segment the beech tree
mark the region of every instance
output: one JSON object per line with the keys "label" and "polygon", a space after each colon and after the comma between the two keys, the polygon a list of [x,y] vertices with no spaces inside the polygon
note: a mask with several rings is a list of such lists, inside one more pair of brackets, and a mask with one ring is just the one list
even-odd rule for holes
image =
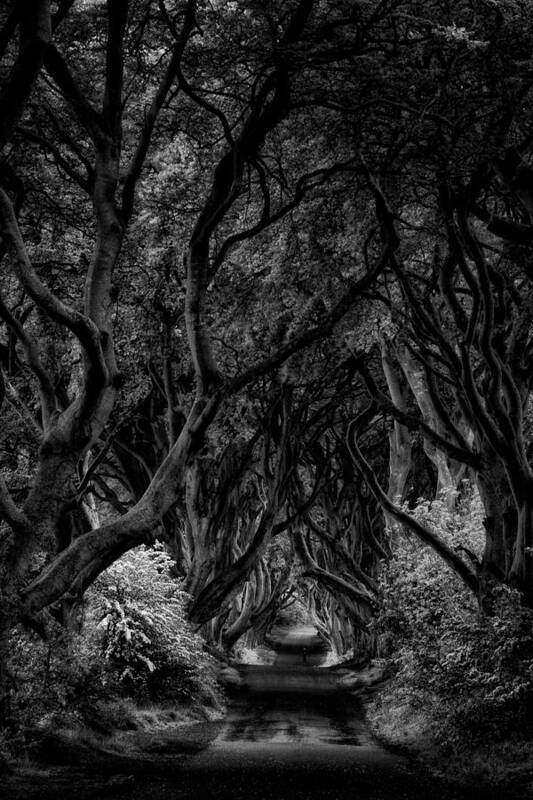
{"label": "beech tree", "polygon": [[[398,145],[396,152],[373,149],[368,179],[373,187],[381,235],[389,241],[391,283],[382,285],[382,299],[391,314],[397,335],[396,356],[388,348],[384,360],[389,392],[361,353],[361,372],[374,403],[393,418],[396,432],[407,429],[419,431],[451,504],[459,475],[465,468],[472,471],[485,507],[486,549],[481,563],[471,554],[448,553],[429,531],[416,530],[423,539],[436,548],[489,608],[491,581],[504,582],[519,589],[526,604],[532,604],[531,509],[531,466],[526,434],[530,400],[531,311],[529,301],[529,249],[530,201],[528,179],[530,111],[519,100],[530,92],[531,81],[520,60],[509,58],[509,48],[520,54],[531,40],[531,29],[518,5],[492,6],[493,15],[485,15],[476,3],[462,5],[451,27],[444,10],[435,5],[436,15],[432,29],[423,18],[408,21],[413,36],[419,35],[417,56],[412,60],[405,50],[401,57],[410,63],[408,101],[400,104],[406,115],[421,113],[416,131]],[[408,517],[392,499],[392,492],[387,496],[355,440],[356,422],[350,429],[350,445],[355,458],[387,513],[408,525]],[[420,58],[432,65],[430,84],[419,74]],[[410,387],[408,402],[397,386],[402,373]],[[460,28],[460,13],[469,12]],[[438,144],[429,150],[429,139]]]}
{"label": "beech tree", "polygon": [[[36,626],[40,611],[80,594],[115,558],[155,534],[182,495],[188,469],[203,446],[208,428],[226,400],[300,350],[327,336],[383,268],[384,256],[354,265],[348,279],[339,279],[328,303],[313,309],[280,339],[270,341],[262,354],[224,374],[209,322],[214,312],[209,291],[232,249],[281,221],[307,197],[320,191],[331,177],[353,167],[353,155],[342,148],[326,150],[324,116],[317,123],[308,111],[315,99],[305,86],[321,90],[327,65],[365,51],[370,18],[359,20],[339,8],[337,25],[331,23],[330,9],[310,0],[264,9],[251,2],[248,9],[196,3],[93,2],[60,4],[51,17],[48,3],[29,4],[40,16],[19,14],[18,6],[5,16],[2,38],[7,69],[3,89],[3,138],[11,141],[0,190],[0,227],[8,276],[3,287],[0,315],[37,392],[23,404],[36,432],[29,460],[27,488],[15,499],[5,479],[0,486],[3,538],[1,656],[5,657],[10,627],[20,619]],[[136,195],[146,197],[151,154],[177,131],[186,142],[181,158],[199,158],[195,194],[184,192],[181,220],[175,222],[181,249],[173,264],[185,264],[179,280],[184,292],[183,316],[188,366],[180,375],[168,369],[164,377],[167,409],[166,438],[147,486],[121,514],[92,517],[71,528],[76,507],[98,492],[97,470],[122,420],[115,418],[127,377],[119,364],[128,343],[117,340],[117,300],[135,276],[128,271],[129,231],[139,224]],[[297,130],[303,149],[299,160],[291,150],[287,164],[276,135]],[[63,342],[61,357],[41,347],[42,332]],[[176,410],[176,387],[182,379],[192,388],[182,409]],[[121,319],[121,334],[133,322],[130,303]],[[228,77],[221,83],[216,70],[223,64]],[[64,272],[54,285],[55,263]],[[257,220],[246,219],[257,208]],[[301,134],[304,119],[309,133]]]}
{"label": "beech tree", "polygon": [[[518,1],[415,4],[408,0],[329,4],[312,0],[264,3],[93,0],[54,3],[8,3],[1,16],[0,228],[4,269],[0,298],[5,429],[0,490],[2,566],[0,656],[5,656],[10,628],[20,620],[37,627],[46,608],[66,620],[87,586],[122,553],[157,536],[165,540],[192,595],[191,616],[228,646],[252,626],[262,627],[293,592],[305,592],[318,621],[341,645],[363,636],[375,599],[377,563],[388,551],[378,505],[431,544],[474,592],[486,595],[488,578],[513,584],[532,602],[532,479],[527,433],[530,388],[531,318],[528,300],[531,236],[529,73],[527,61],[532,31]],[[410,436],[416,430],[451,506],[461,473],[473,472],[486,508],[487,545],[483,563],[453,550],[399,507],[411,467]],[[391,420],[389,461],[383,456],[384,420]],[[372,402],[366,409],[360,395],[365,386]],[[299,356],[305,350],[323,366]]]}

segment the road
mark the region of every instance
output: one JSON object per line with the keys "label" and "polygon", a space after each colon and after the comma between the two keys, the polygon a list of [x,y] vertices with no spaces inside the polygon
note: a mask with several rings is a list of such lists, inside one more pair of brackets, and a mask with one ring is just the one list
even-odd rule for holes
{"label": "road", "polygon": [[288,632],[280,641],[277,662],[270,666],[240,666],[238,675],[234,670],[233,698],[225,720],[198,725],[161,750],[154,749],[140,759],[131,755],[125,763],[115,756],[105,762],[94,761],[93,769],[63,771],[54,783],[38,786],[29,774],[24,781],[12,782],[6,796],[10,800],[26,797],[32,800],[162,800],[335,800],[508,800],[500,793],[454,791],[429,778],[404,757],[390,752],[373,739],[367,727],[361,705],[339,682],[334,671],[316,666],[321,657],[306,629]]}
{"label": "road", "polygon": [[242,669],[246,688],[237,694],[226,720],[215,724],[216,734],[208,747],[199,753],[182,757],[179,772],[171,776],[132,781],[113,794],[113,800],[252,800],[435,800],[467,797],[443,789],[414,771],[406,759],[387,751],[372,739],[365,724],[362,711],[355,700],[339,692],[330,672],[312,667],[283,665],[268,667],[249,667]]}
{"label": "road", "polygon": [[160,749],[156,739],[152,744],[156,747],[140,756],[130,755],[125,762],[117,756],[94,762],[92,770],[61,772],[54,785],[49,782],[46,792],[27,776],[26,783],[12,783],[8,799],[53,800],[506,800],[503,795],[455,791],[439,784],[416,768],[411,761],[384,748],[369,733],[360,702],[341,687],[335,672],[318,666],[325,656],[312,632],[301,626],[281,635],[275,645],[278,651],[277,661],[271,666],[239,666],[239,673],[233,672],[233,695],[227,716],[222,721],[200,724]]}

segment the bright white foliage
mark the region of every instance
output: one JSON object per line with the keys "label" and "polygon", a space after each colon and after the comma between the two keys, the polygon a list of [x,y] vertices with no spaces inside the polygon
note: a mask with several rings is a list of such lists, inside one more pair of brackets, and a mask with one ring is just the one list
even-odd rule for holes
{"label": "bright white foliage", "polygon": [[119,680],[138,684],[144,682],[155,673],[176,674],[177,680],[185,675],[194,682],[194,676],[204,667],[210,667],[210,657],[205,653],[201,637],[192,631],[186,617],[187,595],[181,590],[179,580],[172,576],[172,560],[161,545],[150,547],[142,546],[126,554],[105,571],[89,594],[86,624],[86,632],[95,636],[100,653],[111,668],[119,671]]}

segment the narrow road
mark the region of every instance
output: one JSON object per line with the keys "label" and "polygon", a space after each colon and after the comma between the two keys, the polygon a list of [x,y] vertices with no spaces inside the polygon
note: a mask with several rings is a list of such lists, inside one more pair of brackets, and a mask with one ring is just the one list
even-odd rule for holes
{"label": "narrow road", "polygon": [[36,785],[30,774],[10,784],[6,799],[55,800],[509,800],[500,793],[454,790],[425,775],[409,760],[382,747],[370,734],[359,702],[341,686],[334,672],[319,667],[320,659],[308,634],[296,631],[285,635],[279,647],[276,663],[271,666],[239,666],[239,674],[233,671],[234,686],[232,702],[225,720],[193,726],[174,743],[153,741],[154,749],[143,752],[142,758],[131,755],[125,761],[111,755],[105,762],[95,760],[92,771],[72,765],[69,773],[60,772],[55,783]]}
{"label": "narrow road", "polygon": [[179,773],[124,786],[113,795],[113,800],[207,800],[360,800],[435,800],[467,797],[447,791],[412,771],[407,760],[386,750],[372,739],[365,724],[361,708],[347,695],[339,692],[330,673],[313,667],[312,666],[245,667],[242,672],[246,688],[237,694],[227,718],[217,724],[217,733],[208,747],[199,753],[182,757]]}

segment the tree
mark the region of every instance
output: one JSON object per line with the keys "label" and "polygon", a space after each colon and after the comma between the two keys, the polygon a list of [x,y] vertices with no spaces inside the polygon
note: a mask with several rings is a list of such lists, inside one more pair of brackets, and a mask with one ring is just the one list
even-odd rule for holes
{"label": "tree", "polygon": [[[31,454],[31,484],[21,501],[16,503],[5,481],[1,487],[1,512],[9,528],[4,537],[1,651],[5,655],[9,628],[18,619],[32,620],[44,609],[82,591],[116,558],[154,533],[179,499],[189,465],[202,448],[207,430],[225,400],[282,363],[294,353],[328,335],[382,268],[383,259],[356,271],[328,309],[319,309],[262,357],[254,359],[235,374],[222,374],[210,330],[209,316],[219,312],[210,302],[209,288],[231,248],[275,224],[344,167],[346,159],[336,153],[320,166],[299,165],[297,174],[289,174],[294,192],[286,199],[287,176],[271,167],[264,154],[278,131],[306,113],[307,99],[299,113],[298,93],[324,57],[335,62],[335,48],[320,36],[327,10],[310,0],[292,3],[290,8],[263,10],[251,3],[247,14],[193,2],[156,6],[112,0],[76,7],[61,3],[56,22],[64,20],[53,42],[46,38],[31,66],[31,77],[13,109],[6,133],[15,136],[7,176],[0,191],[0,229],[11,272],[2,303],[2,317],[37,388],[27,411],[37,420],[39,445]],[[196,150],[202,169],[192,213],[184,226],[184,323],[196,389],[184,417],[174,418],[173,402],[169,402],[169,439],[144,494],[122,513],[98,525],[61,533],[66,514],[93,485],[89,480],[104,449],[123,381],[118,365],[115,335],[116,276],[127,275],[127,233],[136,215],[135,194],[145,191],[149,149],[172,138],[175,121],[191,142],[188,120],[192,120],[201,140]],[[75,237],[64,204],[53,234],[62,236],[62,253],[81,240],[83,256],[75,265],[69,252],[67,276],[55,286],[38,264],[32,234],[43,178],[52,187],[66,187],[65,200],[72,200],[91,219]],[[45,322],[49,335],[64,339],[63,364],[48,364],[36,339],[37,330],[30,314]],[[261,217],[251,226],[246,222],[245,193],[252,195]],[[217,83],[211,66],[218,62],[231,65],[226,86]],[[9,42],[26,23],[13,12],[6,21]],[[16,292],[22,293],[29,314],[22,319],[13,313]],[[45,72],[31,106],[27,100],[42,61]],[[309,44],[318,51],[316,64],[296,57]],[[20,182],[29,184],[32,191],[21,205]],[[30,146],[39,156],[33,170],[26,155]],[[242,44],[244,32],[252,37],[253,55]],[[33,573],[36,556],[44,560],[44,569]],[[29,39],[44,36],[30,27]],[[62,393],[53,374],[61,372]],[[209,99],[213,85],[219,105]],[[3,97],[8,107],[9,79]]]}
{"label": "tree", "polygon": [[[486,509],[486,549],[482,563],[456,561],[456,567],[474,589],[490,595],[490,583],[503,581],[518,588],[528,606],[532,603],[531,514],[531,472],[526,435],[530,387],[531,312],[522,295],[530,281],[526,262],[529,197],[525,179],[530,142],[524,132],[530,122],[528,112],[517,99],[530,89],[530,76],[506,55],[511,41],[519,53],[532,35],[527,22],[519,30],[520,8],[513,4],[485,18],[476,4],[471,4],[472,15],[463,28],[440,17],[430,32],[424,19],[411,18],[412,33],[421,35],[413,60],[409,60],[410,102],[399,104],[407,116],[424,107],[432,109],[411,136],[393,150],[372,151],[373,173],[367,175],[374,190],[380,233],[391,242],[390,283],[381,296],[405,332],[397,356],[421,412],[408,408],[382,391],[368,369],[361,365],[370,394],[397,423],[419,431],[431,448],[441,484],[456,488],[450,474],[462,466],[472,470]],[[353,453],[388,512],[401,519],[400,509],[393,510],[352,441]],[[431,86],[419,72],[420,58],[431,66]],[[427,146],[429,135],[439,144],[430,151]],[[452,107],[460,92],[463,106]],[[506,207],[506,219],[496,209]]]}

